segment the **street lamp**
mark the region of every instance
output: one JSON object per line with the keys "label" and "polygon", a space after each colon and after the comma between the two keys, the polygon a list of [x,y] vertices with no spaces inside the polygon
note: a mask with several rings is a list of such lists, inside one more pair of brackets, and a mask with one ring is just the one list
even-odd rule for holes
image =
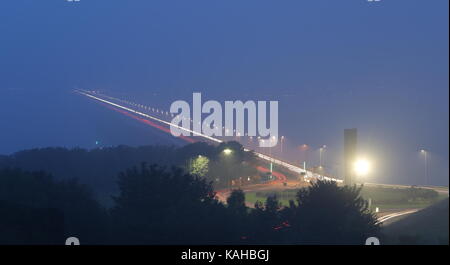
{"label": "street lamp", "polygon": [[262,148],[265,144],[265,140],[260,137],[258,137],[259,145],[258,147],[261,153],[263,150]]}
{"label": "street lamp", "polygon": [[425,185],[429,184],[428,183],[428,151],[424,149],[421,149],[420,152],[424,155],[425,165]]}
{"label": "street lamp", "polygon": [[281,137],[281,154],[283,154],[283,146],[284,138],[286,137],[282,136]]}
{"label": "street lamp", "polygon": [[322,168],[322,152],[325,150],[326,146],[327,145],[324,145],[320,147],[319,152],[319,167]]}
{"label": "street lamp", "polygon": [[269,156],[272,156],[272,147],[273,143],[277,141],[277,137],[273,136],[272,137],[268,139],[269,143],[270,143],[269,152]]}
{"label": "street lamp", "polygon": [[[227,180],[229,187],[230,192],[232,188],[231,187],[231,181],[229,169],[229,168],[227,167],[232,166],[227,163],[228,164],[226,168],[227,176]],[[229,148],[227,148],[222,151],[225,156],[225,157],[229,157],[232,154],[233,150]],[[224,160],[228,160],[230,159],[226,159]]]}
{"label": "street lamp", "polygon": [[307,150],[308,152],[309,146],[306,144],[304,144],[299,147],[303,154],[303,161],[305,171],[306,169],[306,164],[308,159],[307,154],[308,156]]}
{"label": "street lamp", "polygon": [[223,153],[228,156],[229,155],[232,153],[232,150],[228,148],[227,148],[223,150]]}
{"label": "street lamp", "polygon": [[354,167],[355,173],[359,176],[364,176],[368,174],[370,170],[370,163],[365,159],[359,159],[355,162]]}

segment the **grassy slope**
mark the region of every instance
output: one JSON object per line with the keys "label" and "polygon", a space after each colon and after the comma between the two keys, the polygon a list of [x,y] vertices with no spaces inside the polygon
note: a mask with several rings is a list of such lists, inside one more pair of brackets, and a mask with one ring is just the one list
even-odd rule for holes
{"label": "grassy slope", "polygon": [[[371,209],[375,211],[375,207],[379,207],[380,211],[389,210],[420,208],[424,208],[429,206],[436,202],[447,198],[447,195],[443,194],[438,194],[437,197],[432,200],[408,200],[409,196],[405,189],[389,188],[368,187],[364,187],[361,194],[365,199],[372,198],[372,205]],[[295,200],[297,190],[287,190],[283,191],[271,191],[249,192],[246,193],[246,202],[253,204],[257,201],[264,202],[269,194],[276,194],[280,202],[285,206],[289,205],[289,200]]]}
{"label": "grassy slope", "polygon": [[418,212],[406,217],[383,228],[383,232],[386,238],[386,243],[391,244],[449,244],[449,199],[447,198],[441,201]]}

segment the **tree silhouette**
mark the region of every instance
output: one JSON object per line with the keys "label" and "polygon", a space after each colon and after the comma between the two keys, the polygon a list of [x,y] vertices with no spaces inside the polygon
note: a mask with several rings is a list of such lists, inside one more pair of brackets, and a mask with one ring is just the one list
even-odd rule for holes
{"label": "tree silhouette", "polygon": [[249,217],[250,221],[249,221],[252,225],[250,240],[250,243],[257,244],[274,244],[283,242],[281,229],[283,229],[286,222],[283,223],[280,210],[282,209],[276,195],[271,195],[273,196],[268,196],[264,204],[258,200],[255,204],[255,209],[251,213]]}
{"label": "tree silhouette", "polygon": [[284,215],[291,225],[288,229],[289,241],[293,243],[314,244],[363,244],[366,238],[372,236],[377,236],[379,232],[379,227],[376,223],[376,219],[373,213],[368,210],[368,204],[360,195],[361,187],[351,186],[338,186],[336,182],[326,181],[319,181],[306,188],[300,189],[297,194],[297,205],[291,203],[289,207],[284,210]]}
{"label": "tree silhouette", "polygon": [[84,244],[106,243],[107,216],[106,212],[95,200],[87,187],[79,184],[74,180],[55,182],[51,176],[43,172],[27,172],[17,169],[2,169],[0,173],[0,200],[11,215],[10,223],[5,218],[1,218],[4,226],[14,225],[13,219],[21,228],[10,230],[18,232],[17,237],[14,241],[19,244],[63,244],[66,237],[73,236],[83,238]]}
{"label": "tree silhouette", "polygon": [[234,213],[234,214],[242,216],[246,214],[247,208],[245,204],[245,196],[244,192],[240,189],[236,189],[238,190],[233,190],[227,200],[228,209]]}
{"label": "tree silhouette", "polygon": [[131,244],[189,244],[213,242],[220,242],[226,239],[226,228],[222,230],[224,221],[223,216],[224,208],[215,198],[215,194],[211,185],[201,178],[183,173],[182,169],[174,168],[170,171],[155,165],[149,166],[142,164],[139,170],[135,168],[128,170],[120,175],[119,179],[120,195],[114,198],[116,204],[112,211],[113,224],[120,243]]}
{"label": "tree silhouette", "polygon": [[[118,194],[117,178],[120,173],[143,162],[169,167],[173,166],[186,167],[190,159],[200,156],[209,159],[207,175],[201,176],[213,181],[215,188],[221,188],[228,187],[229,182],[240,177],[252,176],[258,174],[252,163],[254,157],[252,152],[244,151],[242,145],[236,142],[231,142],[216,146],[203,142],[198,142],[177,148],[173,146],[150,146],[132,147],[126,146],[106,147],[89,150],[78,148],[71,149],[63,148],[44,148],[21,151],[8,156],[0,156],[0,169],[5,167],[18,168],[28,171],[44,171],[54,176],[59,180],[77,179],[79,183],[88,185],[96,194],[96,198],[106,207],[112,207],[114,203],[111,197]],[[233,149],[233,156],[225,160],[220,155],[225,146]],[[202,169],[201,174],[206,172]]]}
{"label": "tree silhouette", "polygon": [[[258,201],[253,209],[245,205],[245,193],[240,189],[231,191],[226,206],[216,199],[211,179],[222,178],[220,183],[224,188],[228,180],[251,174],[252,154],[243,150],[241,145],[232,142],[214,146],[206,144],[192,144],[179,149],[168,147],[146,147],[132,148],[123,146],[92,150],[55,148],[39,149],[20,152],[13,156],[0,156],[0,166],[21,165],[25,167],[49,170],[52,175],[44,172],[29,172],[16,169],[0,169],[0,216],[0,243],[11,244],[60,244],[66,237],[75,236],[81,238],[83,244],[324,244],[362,244],[368,236],[378,236],[379,230],[375,217],[367,207],[367,202],[360,197],[361,187],[338,186],[335,182],[320,181],[298,191],[296,201],[290,201],[289,206],[282,208],[276,196],[269,196],[264,204]],[[193,174],[188,174],[184,169],[173,167],[169,169],[163,165],[171,165],[175,161],[184,166],[189,159],[200,156],[208,160],[208,170],[206,175],[205,163],[200,163]],[[408,196],[414,198],[435,198],[433,193],[412,189]],[[97,202],[96,198],[104,199],[105,194],[112,195],[109,212]],[[138,161],[159,161],[160,166],[142,163],[140,167],[132,167]],[[231,153],[225,158],[224,148],[232,149]],[[95,188],[96,196],[88,189],[87,184]],[[51,176],[58,173],[56,180]]]}

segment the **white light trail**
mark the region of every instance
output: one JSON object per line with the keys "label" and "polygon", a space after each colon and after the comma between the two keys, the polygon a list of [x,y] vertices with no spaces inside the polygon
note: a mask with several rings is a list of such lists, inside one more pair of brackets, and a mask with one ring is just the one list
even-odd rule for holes
{"label": "white light trail", "polygon": [[377,219],[377,223],[382,223],[392,218],[398,217],[404,215],[414,213],[418,211],[417,209],[413,209],[415,210],[411,210],[399,212],[394,213],[383,216]]}
{"label": "white light trail", "polygon": [[[113,106],[127,111],[138,115],[146,118],[154,120],[169,126],[173,126],[177,128],[191,133],[196,136],[202,137],[211,141],[219,143],[223,142],[222,140],[209,136],[203,134],[183,127],[167,121],[158,118],[136,110],[132,109],[110,101],[101,98],[93,95],[89,91],[76,90],[74,91],[78,93],[93,99]],[[293,172],[298,173],[306,173],[309,177],[315,174],[310,171],[305,170],[302,168],[291,164],[286,162],[264,154],[254,151],[253,151],[256,156],[263,160],[268,161],[280,166],[284,167]],[[342,182],[342,180],[328,177],[322,176],[323,179],[331,181]],[[244,151],[251,151],[250,149],[244,148]],[[112,98],[111,96],[107,98]]]}

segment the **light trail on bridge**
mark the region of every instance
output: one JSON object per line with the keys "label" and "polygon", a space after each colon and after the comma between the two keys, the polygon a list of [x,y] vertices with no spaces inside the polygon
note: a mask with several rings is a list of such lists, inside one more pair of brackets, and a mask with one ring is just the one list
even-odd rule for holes
{"label": "light trail on bridge", "polygon": [[[119,109],[115,107],[110,106],[104,103],[100,103],[111,109],[115,111],[125,115],[131,118],[139,121],[145,124],[149,125],[162,131],[170,134],[170,130],[147,119],[141,118],[126,111]],[[177,137],[180,138],[188,142],[192,143],[196,142],[195,140],[186,136],[181,135]]]}
{"label": "light trail on bridge", "polygon": [[[207,140],[217,143],[223,143],[224,141],[183,127],[178,125],[156,117],[142,112],[105,99],[98,96],[94,96],[92,92],[77,89],[75,92],[82,95],[92,99],[117,108],[137,115],[149,119],[159,122],[168,126],[172,126],[178,129],[186,131],[190,133],[195,136],[201,137]],[[285,168],[292,172],[299,174],[304,173],[309,177],[320,176],[312,172],[304,169],[300,167],[265,154],[259,152],[253,151],[255,156],[261,159],[274,164]],[[335,181],[341,183],[344,181],[334,178],[323,176],[319,177],[325,180]],[[244,147],[244,151],[252,151],[252,150]]]}

